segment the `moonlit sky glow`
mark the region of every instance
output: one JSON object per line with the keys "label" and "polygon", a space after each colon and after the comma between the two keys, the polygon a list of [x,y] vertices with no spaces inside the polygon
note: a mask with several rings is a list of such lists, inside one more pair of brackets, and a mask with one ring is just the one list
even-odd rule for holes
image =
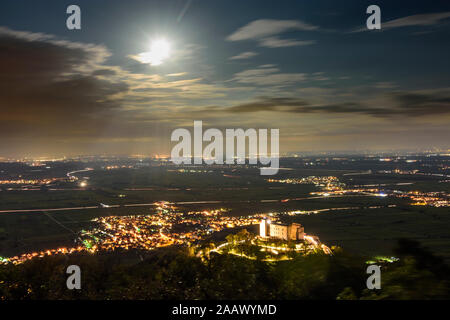
{"label": "moonlit sky glow", "polygon": [[382,11],[382,30],[366,30],[367,7],[372,1],[297,0],[270,1],[258,0],[235,1],[143,0],[77,1],[82,13],[81,30],[68,30],[65,25],[67,2],[30,1],[2,1],[0,5],[0,157],[33,156],[68,156],[84,154],[169,154],[172,146],[170,135],[173,129],[182,127],[192,130],[194,120],[202,120],[204,128],[280,128],[280,151],[390,150],[448,148],[450,139],[450,7],[449,1],[377,1]]}
{"label": "moonlit sky glow", "polygon": [[168,58],[170,53],[170,46],[167,40],[163,39],[159,39],[153,41],[150,48],[150,51],[141,53],[137,56],[137,60],[143,63],[147,63],[153,66],[161,65],[164,61],[164,60]]}

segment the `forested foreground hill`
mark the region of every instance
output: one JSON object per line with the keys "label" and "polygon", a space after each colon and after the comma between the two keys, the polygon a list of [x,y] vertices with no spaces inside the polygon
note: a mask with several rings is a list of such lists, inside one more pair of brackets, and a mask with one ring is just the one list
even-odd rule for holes
{"label": "forested foreground hill", "polygon": [[[363,258],[350,255],[340,250],[335,251],[334,255],[314,254],[298,257],[289,261],[267,262],[242,258],[232,255],[211,254],[208,259],[201,259],[192,255],[186,248],[170,248],[158,249],[144,256],[137,252],[117,253],[83,254],[67,256],[56,256],[33,260],[20,265],[0,265],[0,298],[4,300],[27,299],[204,299],[450,299],[450,268],[439,258],[433,255],[413,241],[401,240],[395,253],[401,259],[394,263],[389,263],[382,266],[381,290],[367,290],[366,285],[366,265]],[[66,286],[66,267],[73,264],[81,267],[82,290],[68,290]]]}

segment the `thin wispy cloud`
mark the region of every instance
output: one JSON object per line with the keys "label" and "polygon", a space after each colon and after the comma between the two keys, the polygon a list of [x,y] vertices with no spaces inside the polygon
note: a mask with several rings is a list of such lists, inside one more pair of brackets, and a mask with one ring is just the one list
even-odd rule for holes
{"label": "thin wispy cloud", "polygon": [[[444,12],[440,13],[422,14],[408,16],[392,20],[386,22],[382,22],[382,30],[397,28],[403,27],[420,26],[429,26],[436,25],[440,23],[444,20],[450,17],[450,12]],[[369,30],[365,27],[360,27],[352,32],[362,32]]]}
{"label": "thin wispy cloud", "polygon": [[246,51],[248,52],[243,52],[237,55],[230,57],[229,60],[239,60],[248,59],[258,55],[258,53],[250,51]]}
{"label": "thin wispy cloud", "polygon": [[249,84],[259,86],[285,86],[290,85],[306,80],[306,74],[302,73],[283,73],[277,68],[273,66],[269,65],[264,65],[256,68],[244,70],[235,74],[232,80],[241,83]]}
{"label": "thin wispy cloud", "polygon": [[330,100],[329,103],[317,104],[302,98],[294,97],[262,97],[254,101],[220,109],[216,107],[216,111],[236,113],[272,112],[285,113],[283,112],[302,114],[314,113],[355,114],[366,115],[379,118],[406,117],[410,118],[439,115],[445,115],[450,113],[450,97],[448,88],[440,91],[404,92],[395,92],[384,95],[385,101],[385,105],[376,106],[370,105],[360,100],[341,102],[335,102]]}
{"label": "thin wispy cloud", "polygon": [[311,31],[316,30],[320,27],[306,23],[299,20],[283,20],[261,19],[260,20],[256,20],[240,28],[226,38],[229,41],[239,41],[250,40],[257,41],[260,46],[272,48],[298,46],[307,45],[315,43],[311,40],[303,41],[295,39],[283,39],[279,37],[279,35],[289,31],[297,31],[301,30],[306,31]]}
{"label": "thin wispy cloud", "polygon": [[383,28],[392,28],[412,26],[427,26],[434,25],[450,17],[450,12],[445,12],[441,13],[423,14],[409,16],[389,21],[383,24]]}
{"label": "thin wispy cloud", "polygon": [[167,74],[167,76],[172,77],[178,77],[187,75],[187,73],[185,72],[181,72],[179,73],[175,73]]}
{"label": "thin wispy cloud", "polygon": [[284,39],[279,38],[275,37],[271,37],[263,39],[260,42],[260,46],[264,47],[273,48],[287,47],[300,46],[305,46],[314,44],[317,42],[314,40],[309,40],[303,41],[305,40]]}

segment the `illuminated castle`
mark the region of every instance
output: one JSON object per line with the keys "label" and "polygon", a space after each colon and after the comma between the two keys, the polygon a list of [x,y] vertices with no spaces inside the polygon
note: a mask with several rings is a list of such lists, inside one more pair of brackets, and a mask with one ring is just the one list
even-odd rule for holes
{"label": "illuminated castle", "polygon": [[271,237],[286,240],[303,240],[305,235],[303,226],[299,224],[295,223],[290,224],[273,223],[272,224],[270,220],[264,219],[260,222],[260,236],[264,238],[267,237]]}

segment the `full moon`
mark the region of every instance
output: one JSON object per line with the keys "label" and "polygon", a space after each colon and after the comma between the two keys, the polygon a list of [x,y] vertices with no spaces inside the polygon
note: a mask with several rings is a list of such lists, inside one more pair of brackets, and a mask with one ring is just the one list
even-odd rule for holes
{"label": "full moon", "polygon": [[150,46],[150,50],[151,51],[142,53],[139,55],[142,62],[155,66],[162,64],[170,55],[170,45],[167,40],[163,39],[157,39],[152,42]]}

